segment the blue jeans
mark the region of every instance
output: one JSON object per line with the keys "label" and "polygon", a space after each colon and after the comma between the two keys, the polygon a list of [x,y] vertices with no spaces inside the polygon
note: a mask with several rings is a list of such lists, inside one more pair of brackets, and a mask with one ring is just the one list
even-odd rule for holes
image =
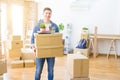
{"label": "blue jeans", "polygon": [[36,69],[35,76],[35,80],[40,80],[42,71],[43,69],[44,64],[45,60],[47,60],[48,74],[48,80],[53,80],[54,74],[54,68],[55,58],[53,57],[51,58],[36,58]]}

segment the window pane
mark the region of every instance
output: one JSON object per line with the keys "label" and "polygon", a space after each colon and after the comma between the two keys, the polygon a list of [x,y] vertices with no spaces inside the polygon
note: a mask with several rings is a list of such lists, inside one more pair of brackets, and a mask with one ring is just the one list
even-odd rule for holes
{"label": "window pane", "polygon": [[1,4],[1,39],[2,41],[7,39],[7,17],[6,8],[6,4]]}
{"label": "window pane", "polygon": [[0,29],[1,27],[0,32],[0,36],[2,43],[0,43],[0,50],[2,51],[0,51],[2,54],[3,56],[5,52],[4,53],[5,49],[5,45],[3,45],[3,41],[7,40],[7,11],[6,13],[7,9],[6,11],[7,7],[6,9],[6,4],[1,4],[0,7],[1,12],[0,15]]}
{"label": "window pane", "polygon": [[13,35],[21,35],[22,37],[23,31],[23,7],[22,6],[14,5],[12,7],[12,21],[13,31]]}

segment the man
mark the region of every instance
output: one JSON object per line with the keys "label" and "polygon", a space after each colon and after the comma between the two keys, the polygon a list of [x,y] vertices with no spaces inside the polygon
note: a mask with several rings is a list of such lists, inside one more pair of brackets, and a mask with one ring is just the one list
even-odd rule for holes
{"label": "man", "polygon": [[[50,57],[52,58],[36,58],[36,69],[35,76],[35,80],[40,80],[41,79],[41,75],[43,68],[45,60],[47,61],[48,70],[47,68],[48,72],[48,80],[53,80],[54,76],[54,71],[55,57]],[[54,28],[55,30],[55,32],[59,32],[58,26],[53,22],[50,20],[52,14],[52,10],[50,8],[46,7],[45,9],[44,7],[43,14],[43,19],[39,21],[39,23],[34,27],[31,39],[31,43],[32,49],[34,49],[35,52],[36,50],[34,44],[34,33],[37,33],[37,31],[40,31],[40,24],[43,23],[47,26],[46,27],[50,26]]]}

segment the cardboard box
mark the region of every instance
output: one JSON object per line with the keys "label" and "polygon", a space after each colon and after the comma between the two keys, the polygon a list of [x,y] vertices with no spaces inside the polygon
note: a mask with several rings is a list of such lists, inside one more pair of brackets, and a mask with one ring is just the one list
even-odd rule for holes
{"label": "cardboard box", "polygon": [[2,46],[0,46],[0,58],[2,58]]}
{"label": "cardboard box", "polygon": [[6,59],[0,59],[0,75],[6,73],[7,71],[7,63]]}
{"label": "cardboard box", "polygon": [[22,48],[21,50],[22,52],[22,59],[24,60],[28,59],[27,60],[33,59],[31,60],[35,60],[35,54],[33,50],[31,49]]}
{"label": "cardboard box", "polygon": [[51,46],[47,47],[40,47],[36,49],[36,57],[42,58],[51,57],[63,57],[64,55],[64,50],[63,46],[59,47],[61,46],[56,47],[58,46]]}
{"label": "cardboard box", "polygon": [[75,53],[77,54],[68,54],[67,57],[67,69],[69,73],[72,78],[84,78],[89,77],[89,61],[87,57],[83,55],[79,54]]}
{"label": "cardboard box", "polygon": [[24,60],[25,66],[26,67],[34,67],[35,65],[35,64],[34,60]]}
{"label": "cardboard box", "polygon": [[14,49],[19,49],[23,48],[23,41],[18,41],[20,40],[16,41],[12,41],[11,44],[11,48]]}
{"label": "cardboard box", "polygon": [[89,80],[91,79],[87,77],[83,78],[73,78],[69,73],[66,68],[65,70],[64,74],[65,72],[65,76],[64,80]]}
{"label": "cardboard box", "polygon": [[90,78],[73,78],[71,79],[67,79],[70,80],[90,80]]}
{"label": "cardboard box", "polygon": [[2,52],[0,50],[0,60],[2,57]]}
{"label": "cardboard box", "polygon": [[11,67],[14,68],[23,68],[24,66],[24,61],[22,60],[12,60],[11,63]]}
{"label": "cardboard box", "polygon": [[60,33],[55,33],[53,34],[35,34],[35,45],[36,47],[47,46],[62,46],[63,45],[62,34]]}
{"label": "cardboard box", "polygon": [[90,52],[89,48],[83,49],[75,48],[74,51],[74,53],[79,53],[84,55],[88,57],[89,59]]}
{"label": "cardboard box", "polygon": [[20,58],[22,55],[21,49],[10,49],[9,52],[9,58],[14,59],[20,59]]}
{"label": "cardboard box", "polygon": [[21,36],[17,35],[13,35],[12,38],[13,41],[20,41],[21,40]]}
{"label": "cardboard box", "polygon": [[0,80],[3,80],[3,75],[0,75]]}

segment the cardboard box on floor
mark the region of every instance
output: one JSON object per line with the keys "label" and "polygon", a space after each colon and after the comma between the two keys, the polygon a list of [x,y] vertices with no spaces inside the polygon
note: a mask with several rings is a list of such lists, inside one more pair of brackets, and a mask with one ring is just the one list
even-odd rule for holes
{"label": "cardboard box on floor", "polygon": [[12,60],[11,63],[11,68],[23,68],[24,66],[24,61],[22,60]]}
{"label": "cardboard box on floor", "polygon": [[21,48],[23,49],[21,49],[22,55],[21,59],[22,58],[24,60],[35,60],[35,54],[32,49]]}
{"label": "cardboard box on floor", "polygon": [[35,64],[34,60],[24,60],[25,66],[26,67],[34,67],[35,65]]}
{"label": "cardboard box on floor", "polygon": [[20,41],[21,40],[21,36],[17,35],[13,35],[12,38],[13,41]]}
{"label": "cardboard box on floor", "polygon": [[3,80],[3,75],[0,75],[0,80]]}
{"label": "cardboard box on floor", "polygon": [[20,59],[20,58],[22,55],[21,49],[10,49],[9,52],[9,58],[14,59]]}
{"label": "cardboard box on floor", "polygon": [[16,41],[11,41],[11,49],[19,49],[23,48],[23,41],[19,40],[21,41],[18,40]]}
{"label": "cardboard box on floor", "polygon": [[73,78],[67,70],[67,68],[64,73],[65,73],[65,75],[64,80],[89,80],[91,79],[87,77],[83,78]]}
{"label": "cardboard box on floor", "polygon": [[90,80],[90,78],[71,78],[73,79],[68,79],[71,80]]}
{"label": "cardboard box on floor", "polygon": [[0,46],[0,60],[2,57],[2,46]]}
{"label": "cardboard box on floor", "polygon": [[2,58],[1,60],[0,58],[0,75],[6,73],[7,71],[7,63],[6,59]]}
{"label": "cardboard box on floor", "polygon": [[75,54],[68,54],[67,57],[67,69],[69,73],[72,78],[88,78],[89,76],[89,61],[87,57],[83,55],[77,53]]}
{"label": "cardboard box on floor", "polygon": [[2,58],[2,54],[1,53],[3,52],[0,52],[0,60]]}

